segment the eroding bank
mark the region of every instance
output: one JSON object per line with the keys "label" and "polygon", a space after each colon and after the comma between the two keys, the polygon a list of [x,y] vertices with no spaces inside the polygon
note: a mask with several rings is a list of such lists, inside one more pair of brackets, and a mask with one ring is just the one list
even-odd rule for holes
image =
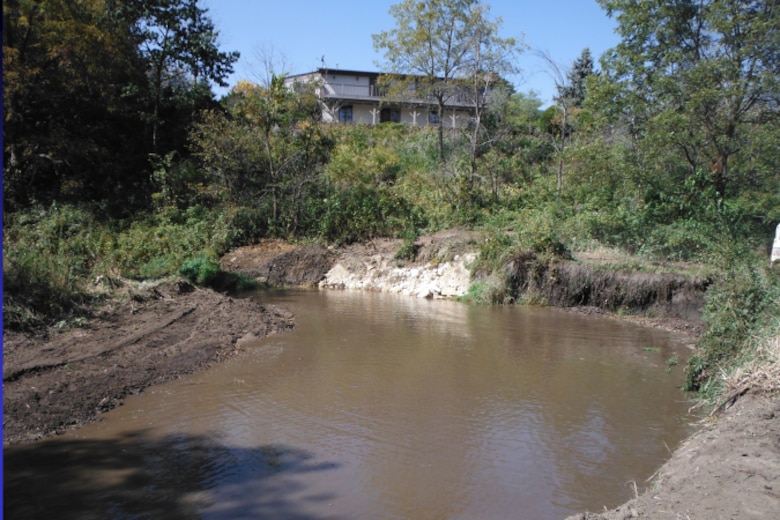
{"label": "eroding bank", "polygon": [[497,299],[508,302],[525,301],[539,302],[558,307],[597,310],[672,322],[675,329],[696,332],[701,328],[701,312],[708,283],[706,279],[667,273],[630,272],[588,265],[574,261],[542,261],[533,255],[517,256],[504,266],[497,282],[488,278],[496,275],[472,269],[478,256],[480,235],[471,231],[449,230],[420,238],[415,245],[414,259],[401,258],[399,254],[405,244],[399,239],[378,239],[365,243],[348,245],[335,249],[317,245],[297,247],[276,241],[261,242],[257,245],[237,249],[223,257],[221,264],[224,269],[257,278],[273,286],[307,286],[331,289],[352,289],[395,293],[424,298],[464,298],[480,284],[499,283],[502,296]]}

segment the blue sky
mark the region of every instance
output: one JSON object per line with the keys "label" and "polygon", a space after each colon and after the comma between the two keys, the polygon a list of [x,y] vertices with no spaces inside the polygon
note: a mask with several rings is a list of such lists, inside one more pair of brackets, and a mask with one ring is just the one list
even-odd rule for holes
{"label": "blue sky", "polygon": [[[221,50],[238,50],[241,57],[228,81],[231,86],[241,79],[256,81],[261,68],[256,57],[259,49],[273,49],[274,53],[284,56],[293,73],[307,72],[320,67],[323,55],[327,67],[355,70],[377,71],[385,58],[373,48],[372,34],[393,29],[396,23],[387,11],[398,0],[201,0],[220,33]],[[541,49],[563,66],[568,68],[586,46],[597,60],[606,49],[616,46],[620,39],[615,33],[616,21],[607,17],[595,0],[485,0],[491,7],[490,16],[503,18],[501,36],[520,38],[532,49],[522,54],[518,61],[524,74],[510,79],[521,93],[536,90],[545,105],[550,104],[555,88],[547,66],[532,50]],[[227,89],[217,89],[218,94],[224,94]]]}

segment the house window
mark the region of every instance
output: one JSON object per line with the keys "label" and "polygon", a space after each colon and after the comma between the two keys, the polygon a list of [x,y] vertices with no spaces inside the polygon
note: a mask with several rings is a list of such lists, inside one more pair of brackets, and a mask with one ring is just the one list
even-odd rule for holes
{"label": "house window", "polygon": [[435,112],[429,112],[428,116],[428,120],[429,124],[436,125],[439,123],[439,118],[437,113]]}
{"label": "house window", "polygon": [[339,116],[339,122],[344,123],[352,123],[353,119],[353,106],[346,106],[339,109],[338,118]]}
{"label": "house window", "polygon": [[383,108],[380,113],[380,122],[393,122],[400,123],[401,119],[401,112],[397,109]]}

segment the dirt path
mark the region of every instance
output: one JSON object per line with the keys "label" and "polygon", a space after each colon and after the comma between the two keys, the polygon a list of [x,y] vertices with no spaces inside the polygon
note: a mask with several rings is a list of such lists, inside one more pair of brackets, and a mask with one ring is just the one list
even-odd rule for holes
{"label": "dirt path", "polygon": [[57,334],[49,339],[8,332],[3,337],[4,443],[19,443],[62,432],[97,419],[100,414],[120,404],[126,396],[140,392],[149,386],[166,382],[232,356],[239,351],[243,340],[284,331],[293,326],[293,316],[281,308],[264,306],[252,299],[235,299],[176,280],[133,292],[125,301],[103,311],[83,327]]}

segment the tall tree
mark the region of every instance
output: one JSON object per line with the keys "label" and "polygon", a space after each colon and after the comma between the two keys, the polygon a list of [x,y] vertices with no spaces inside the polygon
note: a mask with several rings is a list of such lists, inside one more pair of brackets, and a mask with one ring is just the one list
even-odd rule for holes
{"label": "tall tree", "polygon": [[495,122],[501,111],[500,105],[506,105],[508,98],[513,92],[513,87],[501,76],[520,72],[514,61],[521,48],[514,38],[498,38],[502,19],[491,20],[489,5],[482,4],[473,9],[470,24],[473,28],[474,38],[465,69],[468,77],[470,103],[473,111],[473,118],[469,137],[470,145],[470,189],[473,191],[478,158],[491,144],[495,136],[489,131],[496,128]]}
{"label": "tall tree", "polygon": [[778,119],[780,100],[780,7],[776,0],[676,0],[664,2],[649,2],[638,0],[598,0],[609,15],[616,17],[622,41],[601,60],[606,73],[598,84],[601,105],[618,108],[632,133],[642,144],[673,153],[687,166],[685,176],[705,171],[718,197],[733,195],[750,174],[740,156],[749,154],[752,143],[751,135],[763,124]]}
{"label": "tall tree", "polygon": [[594,62],[589,48],[584,48],[579,58],[575,60],[567,75],[568,82],[558,88],[558,97],[567,98],[570,102],[571,106],[580,108],[586,96],[586,82],[587,78],[595,74],[594,66]]}
{"label": "tall tree", "polygon": [[572,130],[570,123],[573,111],[576,111],[575,105],[576,101],[575,92],[571,84],[572,72],[559,64],[546,52],[539,50],[538,55],[547,63],[548,73],[553,80],[558,94],[554,98],[555,104],[543,112],[540,121],[540,129],[548,135],[556,152],[557,158],[556,190],[558,195],[562,193],[563,184],[564,154],[568,140],[571,136]]}
{"label": "tall tree", "polygon": [[150,118],[152,129],[152,148],[156,153],[159,148],[159,132],[162,124],[161,109],[164,103],[184,93],[194,92],[199,89],[209,91],[207,85],[210,80],[221,86],[227,86],[225,79],[233,70],[232,66],[239,57],[239,52],[223,52],[218,49],[218,33],[212,21],[207,15],[208,10],[198,6],[198,0],[112,0],[118,3],[116,10],[131,23],[141,57],[146,64],[148,73],[148,90],[150,98]]}
{"label": "tall tree", "polygon": [[394,29],[373,35],[375,49],[384,52],[388,70],[392,73],[385,83],[389,93],[401,97],[411,94],[415,97],[434,99],[437,108],[438,144],[439,159],[443,159],[443,119],[445,105],[456,96],[468,91],[470,82],[485,80],[485,73],[494,72],[501,73],[506,71],[484,69],[491,58],[500,56],[516,44],[512,38],[502,39],[497,34],[501,21],[489,19],[489,8],[478,0],[406,0],[390,7],[390,13],[397,21]]}
{"label": "tall tree", "polygon": [[[195,0],[10,0],[4,3],[3,24],[5,201],[20,205],[68,198],[82,200],[112,199],[123,203],[110,205],[111,210],[126,211],[143,202],[149,183],[147,153],[158,145],[158,128],[163,121],[170,122],[171,132],[185,135],[181,127],[203,101],[213,99],[208,81],[223,82],[238,54],[220,52],[216,47],[217,32]],[[152,126],[153,140],[143,139],[147,126]]]}
{"label": "tall tree", "polygon": [[201,121],[195,124],[190,135],[192,148],[208,173],[224,186],[226,194],[233,202],[269,208],[269,221],[275,226],[286,227],[285,231],[291,232],[298,224],[298,218],[307,209],[301,201],[306,185],[317,182],[319,170],[326,160],[329,143],[320,125],[314,124],[318,113],[318,100],[312,85],[297,85],[295,89],[286,88],[283,76],[273,76],[268,87],[244,81],[238,82],[224,101],[228,111],[218,110],[207,111]]}

